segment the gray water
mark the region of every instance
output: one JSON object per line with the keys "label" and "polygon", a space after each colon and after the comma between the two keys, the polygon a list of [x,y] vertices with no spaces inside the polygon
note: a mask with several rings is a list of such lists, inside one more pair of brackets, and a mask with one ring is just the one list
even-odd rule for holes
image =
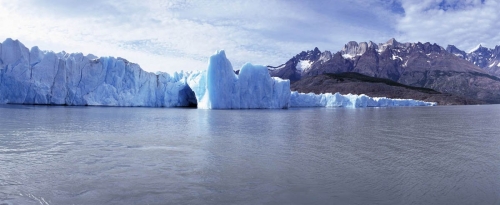
{"label": "gray water", "polygon": [[0,107],[0,204],[276,204],[500,204],[500,105],[391,108],[341,109],[238,110],[204,110],[188,109],[21,106],[5,105]]}

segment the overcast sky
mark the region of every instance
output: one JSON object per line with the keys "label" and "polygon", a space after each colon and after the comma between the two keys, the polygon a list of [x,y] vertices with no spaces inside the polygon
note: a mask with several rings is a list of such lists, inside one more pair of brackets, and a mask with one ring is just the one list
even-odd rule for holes
{"label": "overcast sky", "polygon": [[236,70],[245,62],[267,65],[279,65],[303,50],[312,50],[315,46],[322,50],[338,51],[349,41],[373,41],[377,43],[385,42],[393,37],[402,42],[435,42],[445,47],[450,43],[466,51],[480,44],[487,47],[493,47],[500,44],[500,1],[494,0],[326,0],[285,0],[281,1],[263,0],[227,0],[223,1],[209,0],[129,0],[0,0],[0,42],[7,38],[19,39],[29,48],[36,45],[43,50],[90,53],[99,56],[119,56],[139,64],[147,71],[161,71],[170,72],[184,70],[200,70],[206,68],[208,57],[217,50],[224,49]]}

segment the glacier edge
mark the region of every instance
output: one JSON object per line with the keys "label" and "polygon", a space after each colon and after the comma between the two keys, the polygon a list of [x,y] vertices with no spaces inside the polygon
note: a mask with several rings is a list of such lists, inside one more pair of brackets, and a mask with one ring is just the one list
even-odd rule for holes
{"label": "glacier edge", "polygon": [[305,94],[290,91],[290,81],[270,76],[267,67],[259,65],[245,64],[237,75],[223,50],[217,52],[211,56],[206,70],[189,72],[176,72],[172,75],[161,72],[153,73],[144,71],[140,66],[119,57],[97,57],[91,54],[74,53],[43,51],[36,46],[28,49],[21,42],[9,38],[0,44],[0,104],[18,104],[92,106],[126,106],[169,107],[196,106],[201,109],[249,109],[262,108],[267,109],[297,107],[377,107],[400,106],[431,106],[437,104],[407,99],[372,98],[365,95],[318,94]]}

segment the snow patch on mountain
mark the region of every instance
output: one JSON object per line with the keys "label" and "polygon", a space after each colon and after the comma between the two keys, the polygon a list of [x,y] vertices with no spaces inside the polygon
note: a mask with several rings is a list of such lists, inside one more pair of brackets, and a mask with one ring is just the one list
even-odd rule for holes
{"label": "snow patch on mountain", "polygon": [[311,66],[313,62],[309,60],[301,60],[297,63],[296,68],[296,69],[302,72],[306,71],[311,68]]}
{"label": "snow patch on mountain", "polygon": [[353,59],[355,56],[356,55],[346,54],[342,54],[342,57],[345,59]]}
{"label": "snow patch on mountain", "polygon": [[398,59],[402,61],[404,60],[400,57],[394,54],[392,56],[392,60],[394,60]]}
{"label": "snow patch on mountain", "polygon": [[324,52],[320,54],[320,58],[318,60],[322,65],[325,61],[326,62],[332,58],[332,55],[330,51],[324,51]]}
{"label": "snow patch on mountain", "polygon": [[354,54],[356,55],[350,54],[342,54],[342,57],[345,59],[347,59],[353,60],[357,57],[362,55],[360,54]]}

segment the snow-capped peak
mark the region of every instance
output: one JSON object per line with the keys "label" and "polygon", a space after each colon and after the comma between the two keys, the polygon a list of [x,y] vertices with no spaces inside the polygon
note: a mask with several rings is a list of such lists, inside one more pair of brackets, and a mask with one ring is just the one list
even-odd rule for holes
{"label": "snow-capped peak", "polygon": [[480,44],[470,50],[468,53],[471,53],[476,51],[482,47],[482,46],[481,42]]}

